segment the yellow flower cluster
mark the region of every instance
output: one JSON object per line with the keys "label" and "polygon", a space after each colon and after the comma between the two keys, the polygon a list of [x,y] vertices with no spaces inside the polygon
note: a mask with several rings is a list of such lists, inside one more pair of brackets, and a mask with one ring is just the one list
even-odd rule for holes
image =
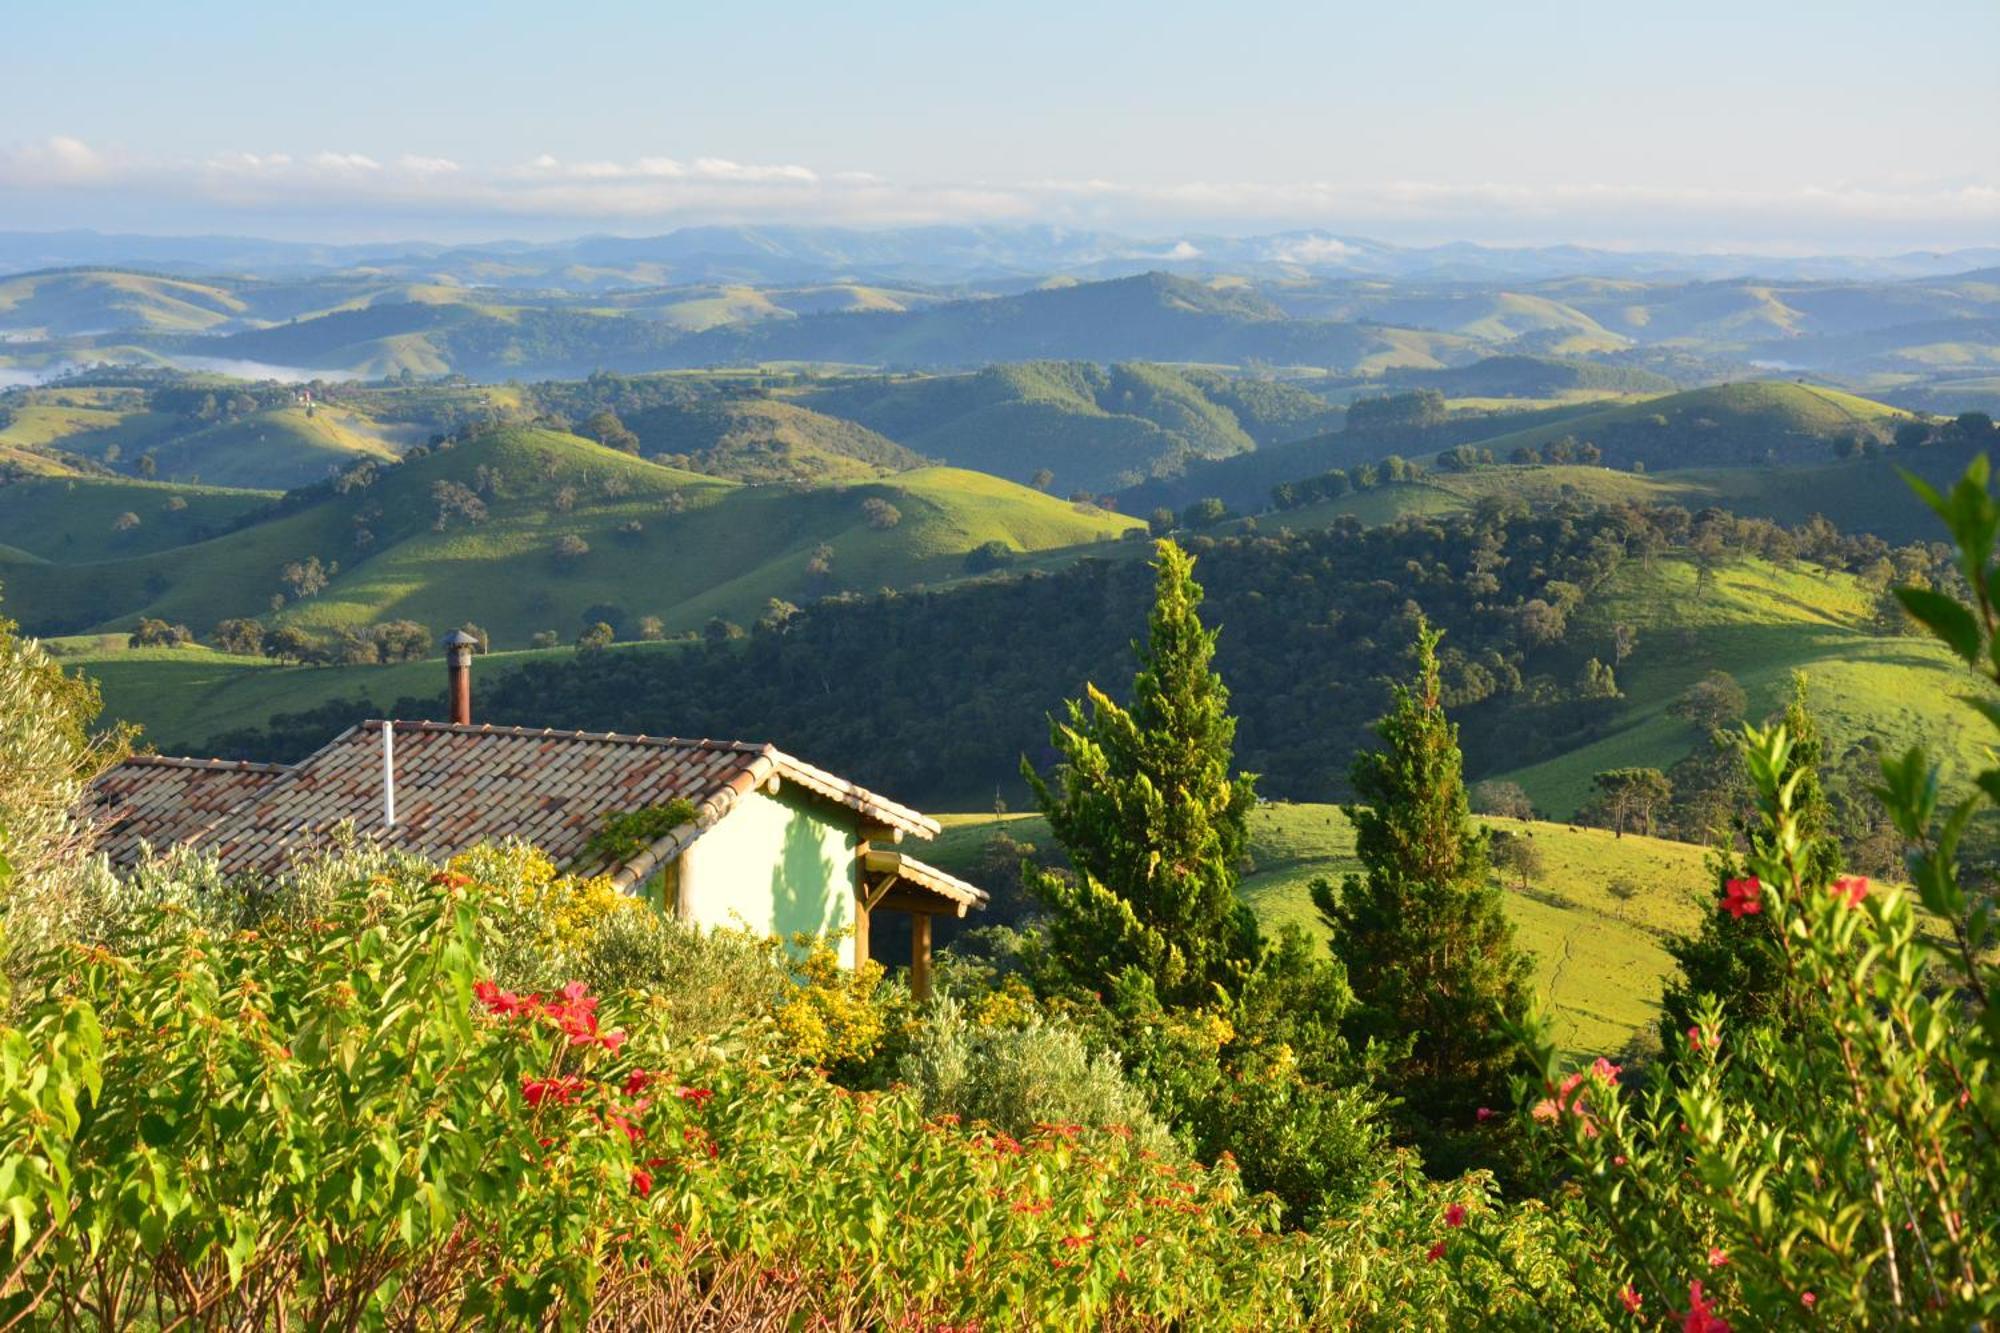
{"label": "yellow flower cluster", "polygon": [[483,845],[452,858],[448,868],[498,892],[511,909],[536,927],[536,945],[551,952],[565,954],[581,948],[601,922],[616,914],[645,907],[639,899],[620,893],[606,876],[582,878],[561,874],[552,860],[540,850],[521,844],[493,845]]}

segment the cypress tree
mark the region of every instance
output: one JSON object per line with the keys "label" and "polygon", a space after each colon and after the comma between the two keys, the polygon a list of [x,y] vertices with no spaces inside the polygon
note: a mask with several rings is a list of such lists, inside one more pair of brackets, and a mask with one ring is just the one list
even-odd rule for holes
{"label": "cypress tree", "polygon": [[1386,1086],[1404,1099],[1399,1114],[1404,1134],[1422,1147],[1432,1170],[1454,1170],[1473,1159],[1492,1157],[1485,1140],[1473,1137],[1479,1107],[1506,1105],[1517,1046],[1504,1025],[1525,1017],[1530,959],[1516,947],[1499,888],[1489,883],[1488,836],[1469,819],[1457,730],[1442,711],[1436,646],[1442,633],[1418,621],[1413,680],[1395,687],[1391,710],[1376,726],[1384,748],[1356,756],[1350,778],[1361,804],[1348,806],[1364,875],[1349,875],[1338,891],[1324,879],[1313,884],[1313,897],[1358,1002],[1348,1026],[1356,1041],[1373,1039],[1400,1053],[1390,1068]]}
{"label": "cypress tree", "polygon": [[1255,922],[1235,891],[1248,840],[1247,815],[1254,802],[1254,777],[1231,771],[1235,725],[1224,684],[1210,666],[1218,634],[1200,621],[1201,586],[1193,579],[1193,559],[1170,540],[1156,543],[1156,594],[1128,708],[1087,684],[1087,701],[1070,700],[1064,720],[1052,722],[1052,743],[1062,757],[1050,782],[1024,760],[1022,770],[1070,863],[1070,874],[1025,869],[1029,889],[1047,910],[1053,950],[1073,981],[1105,992],[1131,967],[1149,978],[1159,999],[1170,1004],[1200,1005],[1234,993],[1259,952]]}

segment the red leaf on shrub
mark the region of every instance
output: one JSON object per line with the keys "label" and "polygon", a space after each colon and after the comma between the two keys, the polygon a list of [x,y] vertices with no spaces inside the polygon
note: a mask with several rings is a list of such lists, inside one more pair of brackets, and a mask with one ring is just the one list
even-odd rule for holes
{"label": "red leaf on shrub", "polygon": [[1831,893],[1851,908],[1858,906],[1869,891],[1869,881],[1866,877],[1852,876],[1835,879],[1829,887]]}
{"label": "red leaf on shrub", "polygon": [[1427,1252],[1427,1259],[1431,1262],[1435,1262],[1443,1258],[1446,1252],[1446,1243],[1441,1240],[1432,1245]]}
{"label": "red leaf on shrub", "polygon": [[1463,1227],[1468,1212],[1463,1205],[1454,1203],[1448,1206],[1443,1217],[1447,1226],[1453,1228]]}
{"label": "red leaf on shrub", "polygon": [[1638,1314],[1643,1304],[1643,1298],[1632,1286],[1628,1285],[1619,1294],[1619,1298],[1629,1313]]}
{"label": "red leaf on shrub", "polygon": [[1689,1296],[1690,1308],[1683,1317],[1683,1333],[1732,1333],[1729,1321],[1713,1313],[1713,1304],[1704,1297],[1702,1282],[1696,1280],[1689,1283]]}
{"label": "red leaf on shrub", "polygon": [[653,1179],[650,1173],[643,1169],[635,1169],[632,1173],[632,1183],[634,1191],[642,1198],[649,1197],[653,1186]]}

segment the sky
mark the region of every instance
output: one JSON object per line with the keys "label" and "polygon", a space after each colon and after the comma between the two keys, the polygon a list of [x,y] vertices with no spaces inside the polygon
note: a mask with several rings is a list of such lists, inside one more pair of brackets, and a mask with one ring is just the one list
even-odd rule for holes
{"label": "sky", "polygon": [[0,231],[79,227],[169,234],[207,232],[334,241],[636,235],[709,222],[859,226],[1042,222],[1160,237],[1311,229],[1405,243],[1586,244],[1630,248],[1871,253],[2000,243],[2000,83],[1984,68],[2000,46],[2000,1],[1376,0],[1372,3],[933,3],[543,3],[352,0],[310,7],[229,1],[13,0],[3,26],[14,55],[0,87]]}

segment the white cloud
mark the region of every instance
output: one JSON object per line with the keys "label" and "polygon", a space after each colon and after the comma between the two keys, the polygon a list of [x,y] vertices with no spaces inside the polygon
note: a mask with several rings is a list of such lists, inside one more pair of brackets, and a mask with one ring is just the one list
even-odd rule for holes
{"label": "white cloud", "polygon": [[67,135],[55,135],[39,142],[16,145],[0,151],[0,185],[23,187],[85,185],[104,179],[112,172],[112,165],[105,157],[82,140]]}
{"label": "white cloud", "polygon": [[[698,221],[780,221],[855,225],[966,221],[1029,221],[1167,231],[1199,226],[1230,230],[1298,228],[1419,232],[1475,239],[1655,241],[1664,236],[1894,235],[1910,245],[1979,237],[2000,222],[2000,183],[1975,180],[1880,179],[1779,185],[1753,190],[1598,182],[1531,184],[1504,181],[1352,180],[1132,182],[1103,177],[1020,181],[897,181],[873,172],[695,155],[565,160],[546,153],[496,169],[411,150],[382,158],[357,151],[229,151],[192,159],[144,158],[101,149],[68,135],[0,148],[0,193],[46,201],[77,196],[70,214],[87,226],[100,202],[113,193],[133,207],[179,206],[184,213],[224,218],[246,213],[348,219],[428,219],[488,225],[524,218],[554,225],[666,226]],[[1291,239],[1283,256],[1299,262],[1337,263],[1349,247],[1328,235]],[[1162,256],[1190,260],[1200,251],[1182,240]]]}

